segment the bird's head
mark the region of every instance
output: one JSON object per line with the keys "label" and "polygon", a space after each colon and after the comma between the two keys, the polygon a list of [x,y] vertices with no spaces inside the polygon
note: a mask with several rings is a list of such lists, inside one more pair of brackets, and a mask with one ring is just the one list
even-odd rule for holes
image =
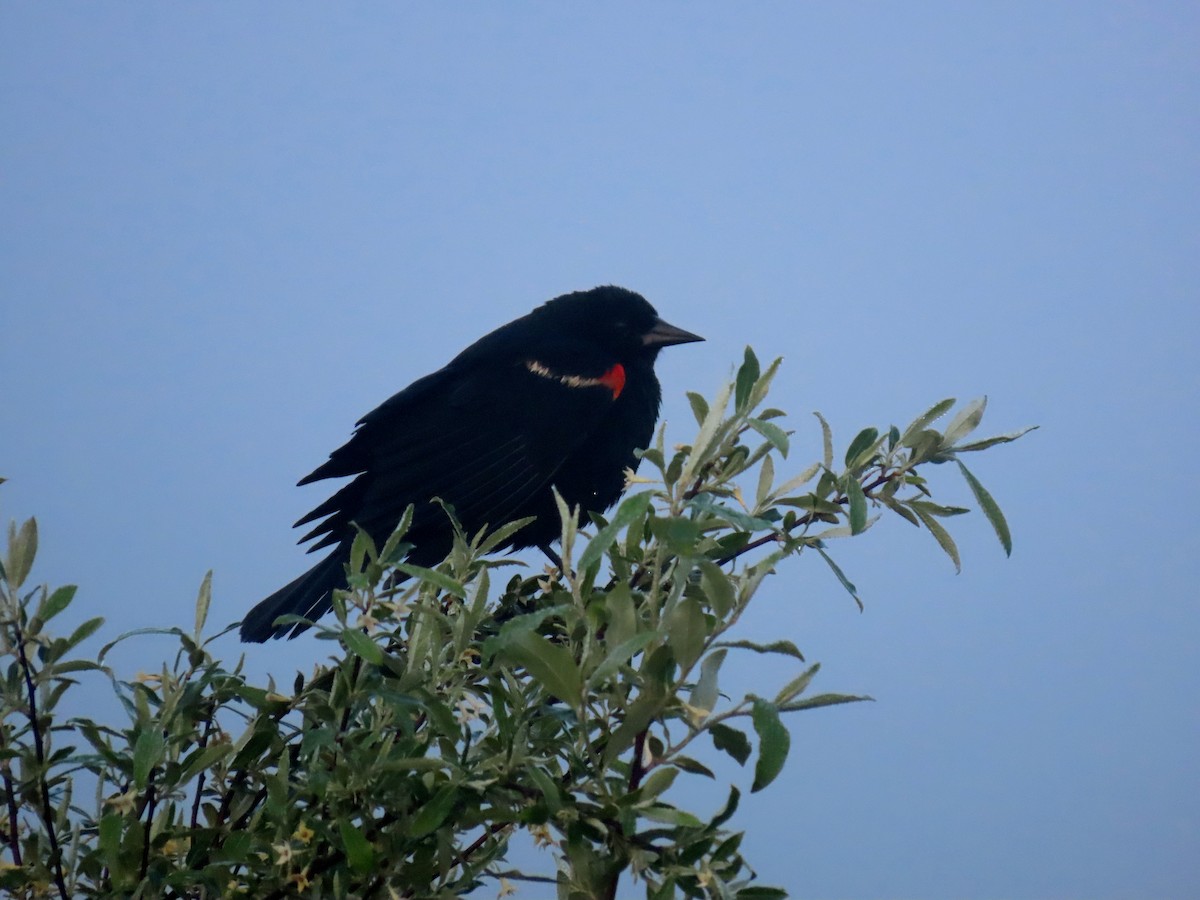
{"label": "bird's head", "polygon": [[558,333],[597,343],[618,359],[630,361],[642,359],[653,361],[661,347],[705,340],[699,336],[663,321],[653,306],[638,293],[616,286],[602,286],[588,290],[562,295],[546,303],[536,313]]}

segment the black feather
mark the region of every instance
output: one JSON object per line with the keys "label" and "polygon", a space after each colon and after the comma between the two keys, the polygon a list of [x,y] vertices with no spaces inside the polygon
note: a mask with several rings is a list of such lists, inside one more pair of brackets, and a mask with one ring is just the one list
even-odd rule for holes
{"label": "black feather", "polygon": [[624,469],[638,467],[634,451],[648,445],[658,413],[661,391],[652,366],[661,346],[701,339],[661,322],[652,306],[638,294],[612,286],[561,296],[475,342],[442,369],[418,380],[361,418],[351,439],[298,484],[351,475],[352,479],[295,524],[314,524],[301,541],[316,540],[309,552],[332,546],[332,552],[308,572],[259,603],[242,622],[241,635],[246,642],[299,633],[304,626],[274,626],[275,617],[291,613],[314,619],[330,610],[332,590],[345,587],[344,567],[357,525],[380,544],[391,534],[404,510],[413,503],[415,516],[405,540],[413,544],[408,561],[433,566],[447,554],[452,542],[450,523],[435,498],[450,504],[468,533],[529,516],[538,518],[511,538],[509,547],[549,546],[560,528],[551,486],[570,504],[601,512],[617,500],[624,485]]}

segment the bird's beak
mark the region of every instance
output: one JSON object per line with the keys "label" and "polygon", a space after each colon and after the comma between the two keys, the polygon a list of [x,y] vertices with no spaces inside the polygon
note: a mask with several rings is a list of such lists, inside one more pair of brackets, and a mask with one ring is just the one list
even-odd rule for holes
{"label": "bird's beak", "polygon": [[706,340],[697,335],[667,323],[661,319],[657,319],[655,325],[641,337],[645,347],[662,347],[679,344]]}

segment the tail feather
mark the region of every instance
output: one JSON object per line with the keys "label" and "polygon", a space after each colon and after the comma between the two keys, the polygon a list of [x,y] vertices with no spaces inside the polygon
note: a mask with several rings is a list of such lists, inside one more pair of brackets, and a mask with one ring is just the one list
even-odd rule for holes
{"label": "tail feather", "polygon": [[292,614],[314,621],[332,609],[332,591],[346,586],[344,569],[345,555],[339,547],[305,573],[269,596],[252,608],[242,621],[240,632],[242,642],[264,642],[269,639],[297,635],[310,626],[302,624],[288,624],[276,626],[274,621],[280,616]]}

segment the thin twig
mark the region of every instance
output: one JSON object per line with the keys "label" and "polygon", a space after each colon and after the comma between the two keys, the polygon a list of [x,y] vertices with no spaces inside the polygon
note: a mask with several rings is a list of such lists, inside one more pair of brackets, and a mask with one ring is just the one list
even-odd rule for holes
{"label": "thin twig", "polygon": [[503,822],[499,823],[493,823],[470,845],[458,854],[451,866],[465,866],[471,856],[484,846],[488,840],[496,834],[512,826],[512,823]]}
{"label": "thin twig", "polygon": [[69,896],[64,877],[62,866],[62,856],[54,824],[50,797],[46,774],[45,752],[37,707],[37,693],[33,678],[32,670],[25,648],[26,642],[19,623],[14,621],[18,656],[25,682],[29,705],[28,715],[34,740],[35,751],[38,764],[38,782],[42,807],[41,812],[50,844],[54,866],[55,882],[62,900],[68,900]]}
{"label": "thin twig", "polygon": [[149,772],[147,784],[147,798],[145,806],[146,819],[144,829],[140,879],[145,879],[148,872],[150,857],[151,835],[157,796],[154,778],[157,766]]}
{"label": "thin twig", "polygon": [[[23,865],[19,842],[19,831],[18,808],[16,802],[16,791],[12,780],[10,767],[8,761],[1,764],[3,768],[3,778],[8,809],[9,834],[4,836],[5,843],[9,845],[13,858],[13,863],[19,867]],[[0,749],[6,746],[3,730],[0,730]]]}
{"label": "thin twig", "polygon": [[[198,820],[204,786],[206,781],[206,770],[201,770],[198,776],[195,794],[192,806],[190,820],[190,828],[194,831],[198,826]],[[199,743],[199,748],[202,752],[207,746],[214,724],[214,719],[210,715]]]}
{"label": "thin twig", "polygon": [[644,758],[644,747],[648,732],[648,728],[638,733],[634,742],[629,783],[630,794],[638,788],[645,773]]}
{"label": "thin twig", "polygon": [[[787,532],[772,532],[749,542],[736,550],[714,561],[719,565],[723,565],[755,549],[791,536],[791,531],[796,528],[808,525],[815,521],[818,517],[817,513],[809,513],[796,520]],[[898,476],[902,474],[902,470],[895,470],[891,474],[885,473],[868,485],[863,487],[864,494],[870,499],[869,492],[893,480]],[[843,505],[849,502],[849,498],[843,495],[831,502]]]}

